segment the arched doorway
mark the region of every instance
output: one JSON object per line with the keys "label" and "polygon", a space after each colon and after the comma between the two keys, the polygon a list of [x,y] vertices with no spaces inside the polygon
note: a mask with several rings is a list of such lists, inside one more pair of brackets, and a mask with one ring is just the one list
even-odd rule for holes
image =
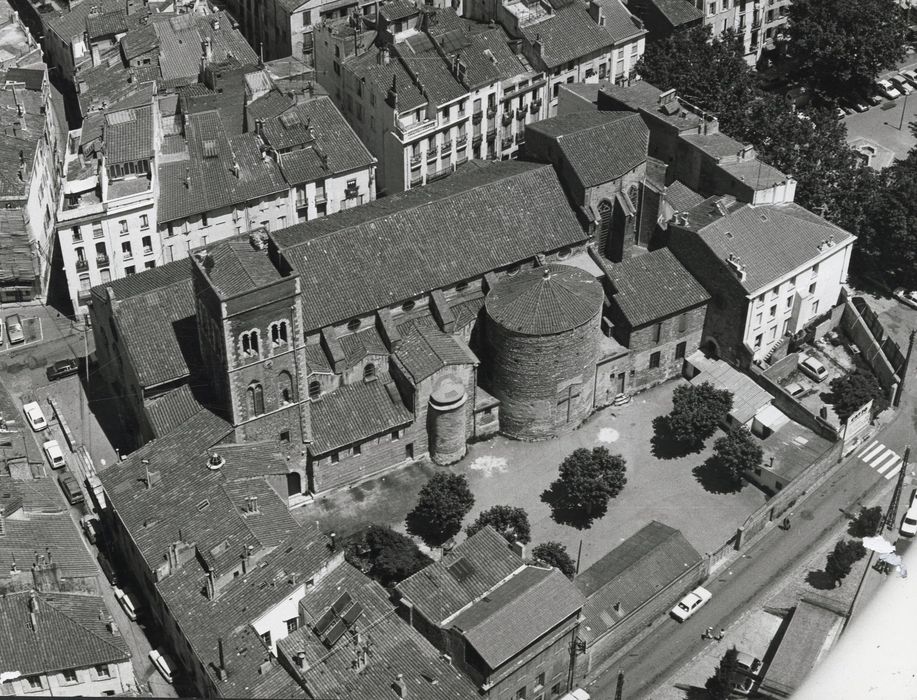
{"label": "arched doorway", "polygon": [[287,472],[287,483],[288,497],[302,494],[302,480],[301,475],[297,472]]}

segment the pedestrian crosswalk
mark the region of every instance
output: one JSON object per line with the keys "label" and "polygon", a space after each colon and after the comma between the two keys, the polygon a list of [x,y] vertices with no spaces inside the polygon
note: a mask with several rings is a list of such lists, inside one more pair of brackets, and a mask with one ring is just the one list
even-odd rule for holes
{"label": "pedestrian crosswalk", "polygon": [[904,465],[901,456],[881,442],[875,440],[868,442],[856,452],[856,456],[869,467],[874,469],[886,479],[891,479],[899,473]]}

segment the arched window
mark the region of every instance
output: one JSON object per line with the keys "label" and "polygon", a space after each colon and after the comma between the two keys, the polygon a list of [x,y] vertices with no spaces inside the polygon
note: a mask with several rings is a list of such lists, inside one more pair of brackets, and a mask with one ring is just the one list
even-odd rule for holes
{"label": "arched window", "polygon": [[600,246],[599,250],[604,252],[604,244],[607,240],[610,232],[612,214],[613,210],[612,204],[607,200],[602,200],[598,206],[599,217],[600,215],[598,242]]}
{"label": "arched window", "polygon": [[364,380],[369,380],[375,378],[376,374],[376,368],[373,363],[369,363],[364,366],[363,375]]}
{"label": "arched window", "polygon": [[241,339],[242,352],[247,355],[251,356],[259,354],[259,344],[258,331],[255,330],[250,332],[242,334]]}
{"label": "arched window", "polygon": [[349,321],[347,325],[347,329],[351,331],[355,331],[359,329],[361,324],[360,319],[354,318]]}
{"label": "arched window", "polygon": [[270,327],[271,339],[273,345],[276,346],[286,344],[288,341],[287,321],[280,321],[280,322],[272,323]]}
{"label": "arched window", "polygon": [[254,382],[248,387],[247,394],[248,392],[249,405],[252,415],[260,415],[264,413],[263,387],[259,383]]}
{"label": "arched window", "polygon": [[557,256],[558,260],[564,260],[570,257],[571,253],[571,248],[565,248],[557,252]]}
{"label": "arched window", "polygon": [[278,376],[278,389],[282,404],[287,404],[292,403],[295,399],[292,377],[287,371],[281,371]]}
{"label": "arched window", "polygon": [[509,268],[507,272],[511,276],[518,274],[520,270],[520,266],[518,265],[514,265]]}
{"label": "arched window", "polygon": [[309,394],[309,398],[314,400],[320,397],[322,392],[321,384],[318,380],[314,380],[309,383],[308,388]]}

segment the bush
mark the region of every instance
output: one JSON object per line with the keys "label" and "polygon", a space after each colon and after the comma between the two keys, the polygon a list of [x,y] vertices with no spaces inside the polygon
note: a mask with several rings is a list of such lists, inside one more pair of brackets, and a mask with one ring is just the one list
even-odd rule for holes
{"label": "bush", "polygon": [[825,571],[837,585],[849,574],[854,564],[866,555],[866,550],[860,541],[854,540],[842,540],[837,542],[833,551],[828,554]]}
{"label": "bush", "polygon": [[406,524],[409,533],[420,538],[430,547],[441,546],[460,531],[462,519],[473,508],[474,498],[469,489],[465,476],[442,472],[433,476],[422,488],[419,494],[417,503],[412,511],[407,515]]}
{"label": "bush", "polygon": [[550,541],[538,545],[532,550],[532,557],[558,569],[568,578],[572,580],[575,574],[575,563],[569,555],[564,545],[558,542]]}
{"label": "bush", "polygon": [[699,385],[683,384],[676,387],[673,393],[673,408],[668,417],[668,425],[673,438],[679,442],[696,445],[707,440],[726,417],[733,406],[733,395],[727,390],[720,390],[707,381]]}
{"label": "bush", "polygon": [[875,506],[871,508],[862,508],[853,522],[850,529],[852,535],[859,537],[867,537],[875,535],[879,527],[883,515],[881,506]]}
{"label": "bush", "polygon": [[391,587],[422,569],[432,562],[410,538],[384,526],[370,525],[359,538],[349,544],[346,549],[346,557],[349,562],[362,570],[375,580],[385,587]]}
{"label": "bush", "polygon": [[737,485],[743,485],[743,472],[754,469],[760,466],[763,458],[763,451],[761,447],[749,431],[743,427],[735,427],[725,436],[717,439],[714,444],[714,460],[719,469],[732,481]]}
{"label": "bush", "polygon": [[835,412],[842,421],[846,421],[853,413],[863,406],[870,400],[874,401],[872,411],[874,417],[887,408],[889,404],[885,397],[885,393],[875,375],[869,370],[859,368],[842,377],[837,377],[830,382],[830,391],[827,401],[832,404]]}
{"label": "bush", "polygon": [[732,645],[725,653],[715,671],[714,675],[707,680],[705,686],[712,699],[716,700],[726,700],[731,697],[731,692],[737,676],[737,657],[738,653],[736,647]]}
{"label": "bush", "polygon": [[469,537],[477,533],[486,526],[490,525],[510,543],[519,542],[526,544],[531,541],[530,525],[527,513],[523,508],[512,507],[507,505],[497,505],[481,513],[473,524],[466,528],[466,533]]}

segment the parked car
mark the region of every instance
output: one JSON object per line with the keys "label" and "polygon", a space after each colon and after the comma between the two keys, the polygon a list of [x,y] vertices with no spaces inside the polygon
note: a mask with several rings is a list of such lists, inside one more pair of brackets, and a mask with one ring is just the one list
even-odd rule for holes
{"label": "parked car", "polygon": [[887,99],[895,99],[901,96],[901,92],[887,79],[881,79],[876,82],[876,89],[881,96]]}
{"label": "parked car", "polygon": [[97,555],[97,559],[99,566],[106,578],[112,586],[118,585],[117,576],[110,562],[103,552],[99,552]]}
{"label": "parked car", "polygon": [[85,499],[77,481],[70,473],[64,473],[58,476],[59,483],[64,494],[67,500],[72,506],[80,503],[84,503]]}
{"label": "parked car", "polygon": [[917,308],[917,291],[913,290],[906,290],[903,288],[899,288],[894,291],[894,296],[904,303],[914,308]]}
{"label": "parked car", "polygon": [[896,89],[903,95],[911,95],[914,91],[914,87],[903,75],[897,74],[890,77],[889,80]]}
{"label": "parked car", "polygon": [[868,103],[865,99],[858,98],[853,100],[850,105],[852,109],[856,112],[861,113],[868,111],[870,105]]}
{"label": "parked car", "polygon": [[43,443],[43,450],[50,464],[52,469],[59,469],[66,466],[66,461],[63,453],[57,440],[50,440]]}
{"label": "parked car", "polygon": [[917,71],[910,69],[905,69],[900,72],[901,76],[908,80],[911,85],[917,88]]}
{"label": "parked car", "polygon": [[79,362],[75,359],[71,358],[55,362],[48,367],[46,372],[49,381],[77,374],[79,370]]}
{"label": "parked car", "polygon": [[828,375],[827,368],[817,359],[802,355],[804,356],[800,356],[799,367],[800,371],[814,381],[819,382],[823,381]]}
{"label": "parked car", "polygon": [[114,585],[113,590],[116,599],[130,620],[135,621],[137,618],[136,609],[131,599],[123,590]]}
{"label": "parked car", "polygon": [[96,544],[99,534],[98,530],[99,522],[98,518],[93,515],[86,515],[81,518],[80,525],[88,541],[92,544]]}
{"label": "parked car", "polygon": [[876,93],[871,92],[864,95],[863,98],[868,104],[872,106],[876,106],[882,103],[883,99],[880,95]]}
{"label": "parked car", "polygon": [[750,694],[756,680],[756,676],[760,669],[762,664],[761,660],[747,653],[738,650],[736,661],[736,666],[738,673],[734,676],[732,692],[736,694],[746,696]]}
{"label": "parked car", "polygon": [[170,659],[158,650],[154,649],[149,652],[150,660],[167,682],[172,683],[173,679],[172,664]]}
{"label": "parked car", "polygon": [[6,318],[5,322],[6,326],[8,342],[12,345],[24,342],[25,338],[22,326],[21,317],[17,314],[12,314]]}
{"label": "parked car", "polygon": [[899,532],[902,536],[909,537],[914,537],[917,532],[917,508],[912,504],[903,517]]}
{"label": "parked car", "polygon": [[786,385],[785,389],[791,396],[795,397],[799,397],[803,393],[805,389],[800,383],[796,382],[791,382],[790,384]]}
{"label": "parked car", "polygon": [[29,402],[22,407],[27,420],[32,429],[37,432],[47,429],[48,424],[38,402]]}
{"label": "parked car", "polygon": [[587,691],[578,687],[573,689],[561,697],[560,700],[590,700],[591,696]]}
{"label": "parked car", "polygon": [[712,594],[704,588],[699,586],[683,597],[675,607],[670,612],[671,616],[680,622],[684,622],[712,598]]}

